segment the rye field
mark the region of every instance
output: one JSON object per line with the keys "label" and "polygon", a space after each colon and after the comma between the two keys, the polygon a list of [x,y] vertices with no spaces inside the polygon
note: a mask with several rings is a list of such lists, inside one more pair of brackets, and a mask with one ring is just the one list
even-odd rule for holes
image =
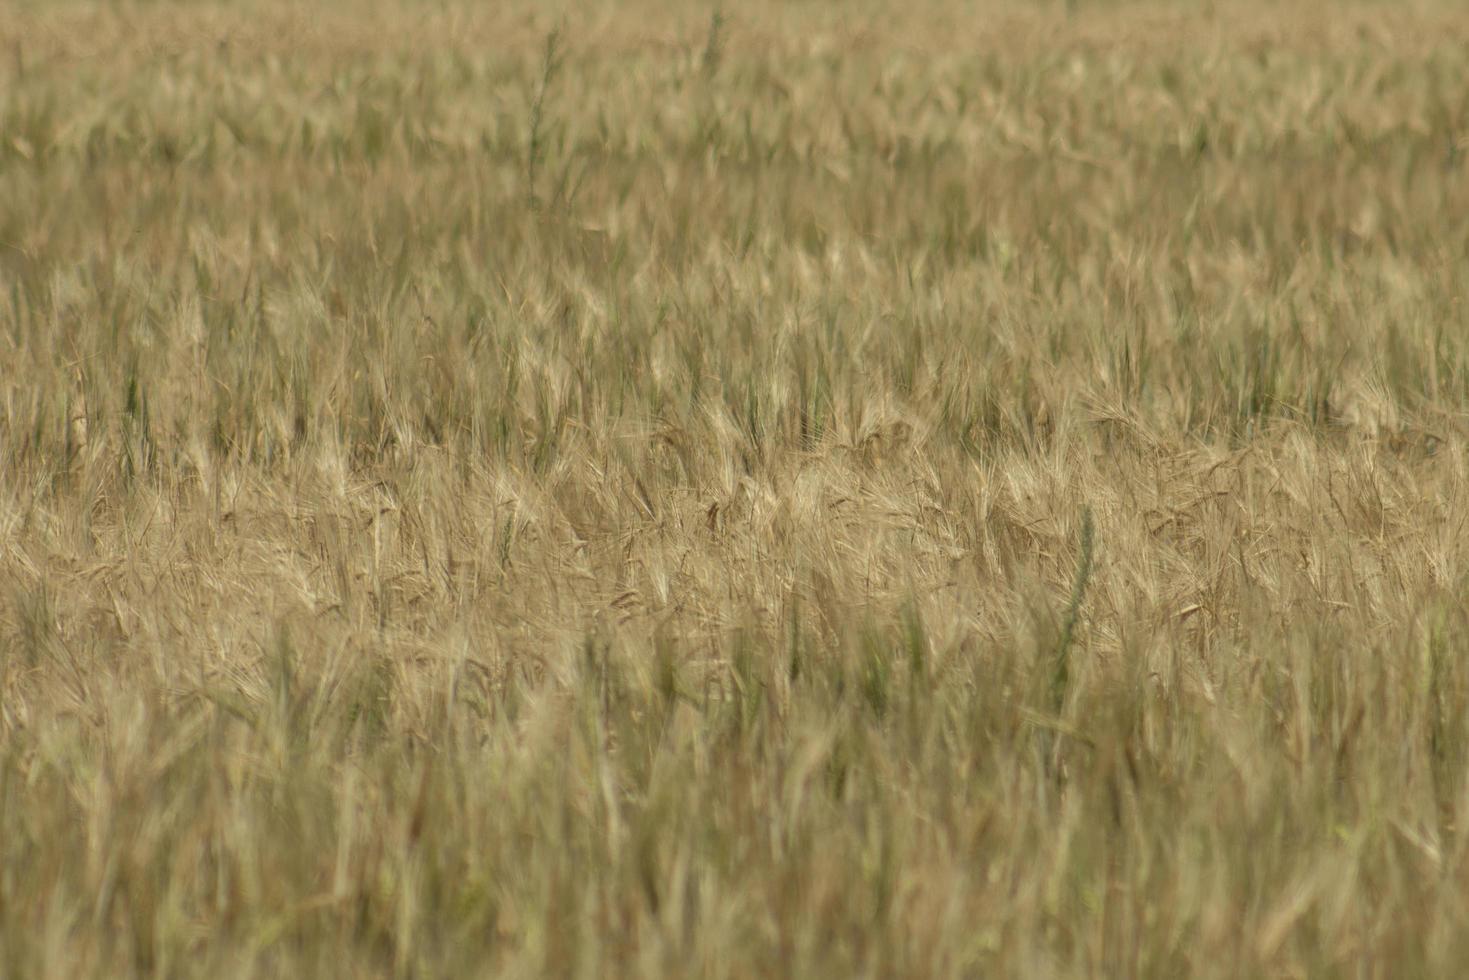
{"label": "rye field", "polygon": [[1459,3],[917,0],[563,3],[0,0],[0,977],[1414,978],[1464,976],[1469,956],[1469,20]]}

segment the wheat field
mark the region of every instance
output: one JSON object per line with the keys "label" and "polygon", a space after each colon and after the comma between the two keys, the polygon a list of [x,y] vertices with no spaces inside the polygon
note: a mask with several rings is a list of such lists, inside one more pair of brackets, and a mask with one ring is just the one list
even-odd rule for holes
{"label": "wheat field", "polygon": [[1469,966],[1469,108],[1469,19],[1456,2],[1030,2],[567,2],[0,2],[0,977],[1453,977]]}

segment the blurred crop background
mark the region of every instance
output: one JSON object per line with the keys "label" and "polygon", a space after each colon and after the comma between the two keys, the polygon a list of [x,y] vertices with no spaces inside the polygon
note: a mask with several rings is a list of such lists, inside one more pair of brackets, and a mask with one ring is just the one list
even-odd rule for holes
{"label": "blurred crop background", "polygon": [[1469,956],[1469,423],[1469,21],[1457,3],[959,2],[498,4],[424,1],[0,3],[0,976],[1408,977],[1457,975]]}

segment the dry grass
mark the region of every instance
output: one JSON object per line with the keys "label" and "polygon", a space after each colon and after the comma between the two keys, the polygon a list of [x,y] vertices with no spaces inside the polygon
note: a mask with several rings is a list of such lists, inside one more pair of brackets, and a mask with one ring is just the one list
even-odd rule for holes
{"label": "dry grass", "polygon": [[1469,26],[1457,5],[970,4],[958,2],[733,5],[717,29],[710,8],[626,0],[589,12],[497,4],[25,4],[0,2],[0,976],[1448,977],[1469,960],[1469,533],[1469,323]]}

